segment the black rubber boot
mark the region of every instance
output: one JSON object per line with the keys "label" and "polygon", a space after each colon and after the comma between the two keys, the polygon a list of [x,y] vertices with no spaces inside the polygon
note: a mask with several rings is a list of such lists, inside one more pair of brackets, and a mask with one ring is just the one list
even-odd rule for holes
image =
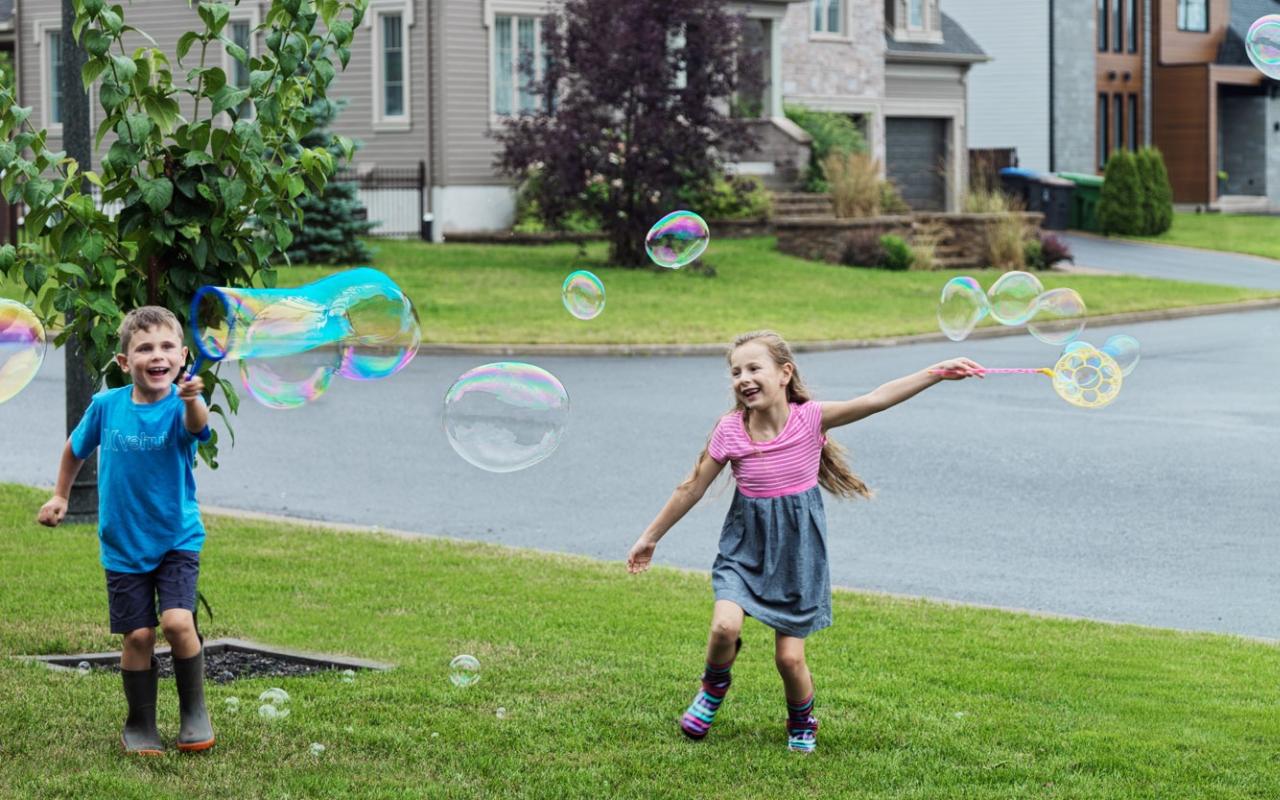
{"label": "black rubber boot", "polygon": [[215,739],[204,700],[204,652],[202,648],[195,656],[184,659],[173,657],[173,664],[180,709],[180,731],[177,743],[178,750],[186,752],[206,750],[214,746]]}
{"label": "black rubber boot", "polygon": [[121,736],[121,745],[127,754],[157,756],[164,755],[164,746],[157,729],[155,708],[159,676],[157,663],[153,657],[150,670],[121,670],[124,691],[128,705],[128,714]]}

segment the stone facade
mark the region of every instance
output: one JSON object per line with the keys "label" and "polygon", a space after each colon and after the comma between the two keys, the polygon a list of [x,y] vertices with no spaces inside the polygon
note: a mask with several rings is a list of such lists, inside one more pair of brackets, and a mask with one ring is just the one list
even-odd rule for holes
{"label": "stone facade", "polygon": [[[869,231],[875,235],[894,234],[910,242],[915,231],[942,226],[946,233],[939,246],[956,254],[948,260],[948,267],[969,269],[988,266],[987,249],[988,229],[1000,221],[1002,214],[915,214],[853,219],[775,219],[774,226],[778,251],[806,259],[838,264],[844,263],[844,255],[852,237],[865,235]],[[1037,231],[1043,220],[1043,214],[1030,212],[1021,214],[1030,233]]]}
{"label": "stone facade", "polygon": [[[1256,94],[1240,96],[1220,96],[1219,101],[1219,166],[1229,175],[1221,194],[1259,196],[1267,194],[1268,145],[1271,132],[1267,126],[1268,105],[1271,101],[1265,95]],[[1265,131],[1264,135],[1258,135],[1258,131]]]}
{"label": "stone facade", "polygon": [[1053,153],[1051,170],[1090,173],[1097,171],[1095,66],[1097,58],[1095,28],[1096,7],[1093,0],[1056,0],[1054,5],[1053,112]]}

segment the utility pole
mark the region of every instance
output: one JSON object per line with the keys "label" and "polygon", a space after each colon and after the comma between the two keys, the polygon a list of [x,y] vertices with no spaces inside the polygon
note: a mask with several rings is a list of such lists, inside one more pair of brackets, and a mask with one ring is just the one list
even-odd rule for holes
{"label": "utility pole", "polygon": [[[88,96],[82,84],[81,71],[86,59],[85,51],[75,42],[72,32],[76,15],[72,0],[62,0],[62,22],[60,38],[61,65],[59,87],[63,150],[78,162],[81,173],[92,168],[91,138]],[[85,413],[98,386],[98,377],[90,372],[77,337],[70,337],[65,346],[65,383],[66,427],[69,435]],[[98,510],[97,452],[86,460],[73,485],[66,518],[67,522],[96,523]],[[88,184],[82,180],[82,191]]]}

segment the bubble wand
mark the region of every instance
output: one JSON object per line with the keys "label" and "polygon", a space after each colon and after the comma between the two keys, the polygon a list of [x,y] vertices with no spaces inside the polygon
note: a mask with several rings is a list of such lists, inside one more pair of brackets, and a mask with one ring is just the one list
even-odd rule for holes
{"label": "bubble wand", "polygon": [[[1085,408],[1097,408],[1107,405],[1117,397],[1122,383],[1123,373],[1116,361],[1107,353],[1092,347],[1084,346],[1065,353],[1052,368],[986,368],[976,371],[982,374],[1042,374],[1052,378],[1054,391],[1070,404]],[[930,370],[930,374],[951,375],[966,374],[961,370]]]}

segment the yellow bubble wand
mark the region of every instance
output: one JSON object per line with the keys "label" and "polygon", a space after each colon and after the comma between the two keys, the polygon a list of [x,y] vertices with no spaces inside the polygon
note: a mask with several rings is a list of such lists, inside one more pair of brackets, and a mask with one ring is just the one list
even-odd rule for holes
{"label": "yellow bubble wand", "polygon": [[[1121,387],[1123,376],[1122,369],[1110,355],[1095,348],[1082,346],[1065,353],[1052,368],[985,368],[977,371],[981,374],[1042,374],[1052,378],[1054,391],[1070,404],[1085,408],[1099,408],[1108,404],[1117,397]],[[964,373],[960,370],[930,370],[934,374],[955,375]]]}

